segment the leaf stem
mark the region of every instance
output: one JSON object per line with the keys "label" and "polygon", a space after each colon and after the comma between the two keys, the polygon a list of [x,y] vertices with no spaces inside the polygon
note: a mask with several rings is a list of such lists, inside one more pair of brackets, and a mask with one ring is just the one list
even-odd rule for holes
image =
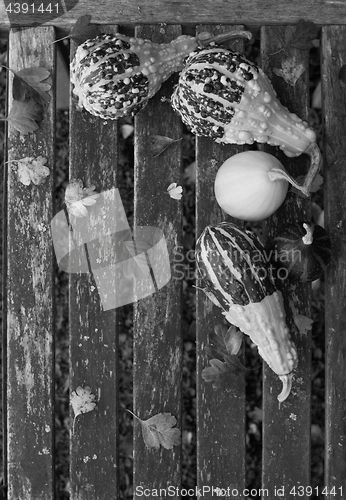
{"label": "leaf stem", "polygon": [[142,422],[142,420],[130,410],[129,409],[125,409],[125,411],[129,412],[131,415],[139,421]]}

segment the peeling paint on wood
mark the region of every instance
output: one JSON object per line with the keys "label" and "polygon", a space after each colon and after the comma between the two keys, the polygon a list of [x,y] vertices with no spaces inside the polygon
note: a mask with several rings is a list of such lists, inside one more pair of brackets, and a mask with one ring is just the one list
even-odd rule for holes
{"label": "peeling paint on wood", "polygon": [[[263,365],[263,453],[262,486],[272,492],[277,485],[288,487],[299,484],[310,484],[310,394],[311,390],[310,371],[310,333],[304,336],[300,335],[294,323],[294,314],[301,314],[310,317],[311,289],[309,284],[296,283],[290,279],[277,281],[277,285],[282,292],[284,299],[287,325],[298,352],[298,366],[294,374],[291,394],[285,402],[279,405],[277,399],[281,383],[278,378],[266,364]],[[294,88],[272,72],[274,68],[280,68],[284,60],[294,57],[298,64],[308,67],[308,51],[301,51],[294,49],[286,50],[273,56],[281,47],[282,41],[294,31],[294,26],[284,27],[263,27],[261,33],[262,58],[261,67],[270,78],[282,104],[303,119],[307,119],[309,100],[308,83],[310,78],[306,70],[296,83]],[[310,219],[310,201],[288,192],[284,203],[277,211],[274,217],[268,219],[265,224],[264,237],[267,242],[288,224],[301,220]],[[307,154],[291,160],[276,149],[265,145],[264,150],[278,157],[288,172],[295,178],[306,173],[308,162]],[[291,413],[299,416],[295,421],[290,418]],[[274,459],[271,450],[276,450]],[[296,378],[302,382],[297,386]],[[290,445],[282,446],[288,440]]]}
{"label": "peeling paint on wood", "polygon": [[[196,289],[197,367],[197,440],[198,444],[197,461],[197,484],[199,488],[208,487],[218,487],[227,489],[232,483],[241,491],[245,486],[245,381],[243,376],[235,377],[232,384],[233,392],[229,393],[214,389],[211,383],[206,383],[202,377],[202,371],[208,364],[208,359],[205,347],[208,342],[209,333],[213,331],[217,324],[223,323],[224,319],[220,309],[215,306],[200,289]],[[217,144],[208,138],[196,137],[196,236],[198,237],[206,226],[230,218],[223,213],[216,202],[213,190],[213,185],[217,170],[228,157],[243,150],[242,146]],[[216,35],[224,31],[232,31],[232,26],[219,27],[204,25],[199,27],[199,31],[209,31]],[[228,44],[231,49],[240,51],[244,48],[242,40]],[[223,447],[227,452],[227,460],[220,460],[220,439],[222,439]]]}
{"label": "peeling paint on wood", "polygon": [[[25,186],[18,181],[16,174],[9,163],[7,174],[7,255],[6,272],[7,294],[7,320],[6,325],[7,347],[7,414],[6,418],[7,432],[7,478],[9,499],[46,500],[53,498],[53,435],[51,431],[53,424],[53,308],[52,281],[53,259],[50,231],[42,231],[42,227],[49,227],[53,214],[53,174],[49,176],[44,184]],[[51,44],[55,37],[54,29],[46,27],[13,32],[9,36],[9,67],[13,70],[20,70],[26,67],[43,66],[50,72],[53,85],[50,92],[51,100],[45,112],[43,121],[38,131],[26,136],[15,136],[9,125],[8,152],[8,161],[30,156],[45,156],[52,174],[54,170],[54,112],[55,108],[54,93],[54,48]],[[9,110],[12,105],[12,77],[10,72],[9,97]]]}

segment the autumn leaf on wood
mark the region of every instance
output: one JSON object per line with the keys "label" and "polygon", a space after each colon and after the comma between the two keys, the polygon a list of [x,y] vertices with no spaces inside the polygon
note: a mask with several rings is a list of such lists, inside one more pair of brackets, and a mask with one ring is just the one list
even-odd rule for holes
{"label": "autumn leaf on wood", "polygon": [[223,324],[219,324],[214,327],[214,332],[211,332],[209,335],[207,350],[208,355],[212,358],[217,358],[223,361],[227,356],[232,355],[237,355],[241,347],[243,339],[243,333],[233,325],[229,327]]}
{"label": "autumn leaf on wood", "polygon": [[182,198],[182,194],[183,190],[182,186],[178,186],[177,183],[172,183],[168,186],[167,191],[167,192],[171,198],[178,200],[179,200]]}
{"label": "autumn leaf on wood", "polygon": [[223,390],[227,392],[234,392],[234,376],[244,372],[246,369],[241,363],[237,356],[227,356],[224,361],[215,358],[209,360],[209,366],[205,367],[202,372],[202,377],[205,382],[212,383],[213,389],[219,389]]}
{"label": "autumn leaf on wood", "polygon": [[49,71],[42,67],[32,67],[30,68],[26,68],[20,71],[14,73],[12,94],[14,99],[17,101],[24,102],[31,98],[39,104],[43,106],[50,101],[50,95],[46,92],[51,89],[51,84],[42,82],[47,79],[50,75]]}
{"label": "autumn leaf on wood", "polygon": [[289,85],[294,86],[298,80],[302,75],[306,69],[304,64],[296,64],[295,57],[282,61],[282,68],[273,68],[273,73],[280,77],[282,77]]}
{"label": "autumn leaf on wood", "polygon": [[88,386],[83,387],[79,386],[76,390],[72,392],[70,399],[71,404],[74,413],[74,417],[72,429],[72,433],[74,434],[75,421],[78,416],[84,413],[91,412],[96,406],[96,396],[91,392],[91,388]]}
{"label": "autumn leaf on wood", "polygon": [[312,329],[313,320],[310,318],[304,315],[299,314],[295,316],[294,317],[294,321],[299,331],[302,335],[307,335],[308,331]]}
{"label": "autumn leaf on wood", "polygon": [[288,46],[296,48],[302,50],[307,50],[313,47],[312,40],[316,39],[318,34],[318,26],[312,22],[301,19],[297,24],[294,32],[290,38],[287,44]]}
{"label": "autumn leaf on wood", "polygon": [[152,448],[159,449],[161,446],[167,449],[171,449],[175,446],[181,445],[181,430],[175,427],[177,421],[175,417],[169,413],[160,413],[146,420],[141,419],[129,410],[126,410],[130,413],[140,422],[142,430],[142,434],[144,442],[147,448],[151,449]]}
{"label": "autumn leaf on wood", "polygon": [[17,173],[18,181],[27,186],[28,186],[32,183],[36,185],[39,185],[44,183],[46,179],[50,174],[49,168],[45,166],[46,161],[47,163],[47,158],[40,156],[36,158],[32,157],[26,157],[19,160],[14,160],[10,162],[13,166]]}
{"label": "autumn leaf on wood", "polygon": [[158,156],[164,152],[170,145],[181,140],[183,138],[177,139],[173,139],[169,137],[165,136],[157,135],[150,135],[149,140],[150,145],[150,149],[153,158]]}
{"label": "autumn leaf on wood", "polygon": [[86,206],[91,206],[95,204],[97,199],[100,195],[94,192],[96,186],[92,185],[89,187],[83,188],[83,184],[82,180],[78,179],[71,179],[65,190],[65,202],[68,212],[76,217],[88,217],[89,215],[88,211]]}
{"label": "autumn leaf on wood", "polygon": [[4,120],[9,122],[12,127],[18,132],[23,135],[34,132],[39,128],[39,124],[43,118],[43,110],[42,106],[32,99],[27,100],[29,101],[21,102],[13,100],[10,112],[8,116]]}
{"label": "autumn leaf on wood", "polygon": [[100,33],[95,25],[90,25],[91,15],[86,14],[79,17],[71,29],[69,35],[68,35],[52,43],[56,43],[62,40],[67,39],[72,39],[79,45],[88,39],[96,37]]}

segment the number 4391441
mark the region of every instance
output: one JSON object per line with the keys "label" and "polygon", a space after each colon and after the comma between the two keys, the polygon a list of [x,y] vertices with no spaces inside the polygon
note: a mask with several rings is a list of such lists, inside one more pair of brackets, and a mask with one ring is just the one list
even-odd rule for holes
{"label": "number 4391441", "polygon": [[16,2],[14,3],[9,3],[6,8],[6,11],[12,14],[31,14],[40,13],[42,14],[47,12],[52,13],[59,13],[59,3],[54,4],[50,3],[46,5],[42,3],[41,4],[29,3],[20,3]]}
{"label": "number 4391441", "polygon": [[343,487],[338,487],[340,488],[335,487],[335,486],[331,488],[325,487],[300,486],[293,486],[289,492],[290,495],[300,497],[308,497],[313,495],[318,497],[320,495],[325,496],[329,495],[330,496],[338,496],[338,498],[343,498]]}

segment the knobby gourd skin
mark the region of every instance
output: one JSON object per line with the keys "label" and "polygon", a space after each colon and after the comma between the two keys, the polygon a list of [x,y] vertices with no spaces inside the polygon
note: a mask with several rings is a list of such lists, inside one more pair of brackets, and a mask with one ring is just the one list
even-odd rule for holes
{"label": "knobby gourd skin", "polygon": [[113,120],[128,115],[134,115],[144,108],[148,101],[159,89],[161,85],[173,73],[182,69],[184,58],[197,47],[197,38],[182,35],[170,43],[164,44],[158,44],[141,38],[129,37],[119,34],[114,35],[102,34],[81,44],[78,48],[71,64],[71,82],[74,86],[73,92],[78,98],[78,106],[85,109],[92,114],[106,120],[111,119]]}
{"label": "knobby gourd skin", "polygon": [[198,47],[187,59],[172,96],[172,106],[180,115],[184,123],[197,135],[210,137],[219,143],[245,144],[264,143],[279,147],[290,158],[306,153],[311,156],[311,166],[302,190],[308,196],[312,180],[320,167],[321,157],[316,141],[316,135],[306,122],[283,106],[279,101],[269,79],[262,70],[239,53],[225,49],[211,43],[208,47]]}
{"label": "knobby gourd skin", "polygon": [[226,319],[248,335],[257,346],[260,355],[283,382],[283,389],[277,398],[280,402],[284,401],[288,396],[291,390],[292,372],[297,366],[297,353],[285,321],[285,312],[281,292],[276,288],[268,266],[266,256],[262,245],[254,234],[243,230],[230,222],[223,222],[215,226],[207,226],[196,242],[196,260],[201,278],[204,285],[203,290],[216,305],[221,308]]}

